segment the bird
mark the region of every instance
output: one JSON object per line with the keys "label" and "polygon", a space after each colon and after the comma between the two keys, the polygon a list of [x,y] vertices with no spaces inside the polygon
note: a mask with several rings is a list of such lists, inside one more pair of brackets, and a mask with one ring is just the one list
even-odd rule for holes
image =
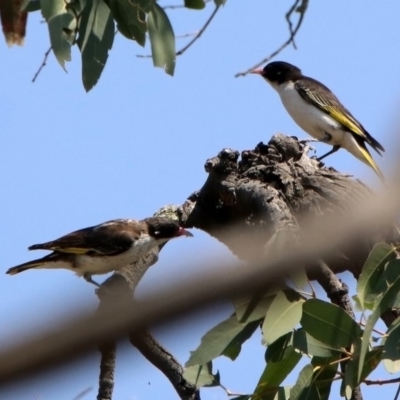
{"label": "bird", "polygon": [[372,168],[377,175],[384,181],[383,174],[372,157],[366,145],[370,145],[380,156],[385,151],[382,145],[368,133],[361,123],[342,104],[330,89],[320,82],[310,77],[304,76],[299,68],[289,63],[282,61],[276,61],[268,64],[262,69],[252,69],[251,73],[260,75],[277,91],[286,110],[296,123],[305,131],[316,139],[333,146],[331,150],[316,160],[320,161],[341,148],[346,149],[351,154]]}
{"label": "bird", "polygon": [[146,254],[156,247],[165,243],[169,240],[181,236],[193,237],[190,232],[180,226],[178,222],[164,217],[152,217],[141,220],[125,219],[115,219],[90,227],[78,230],[63,236],[55,240],[40,244],[34,244],[27,249],[32,250],[49,250],[53,252],[43,257],[27,262],[8,269],[5,274],[14,275],[29,269],[67,269],[73,271],[79,276],[83,276],[85,280],[99,286],[92,278],[92,275],[109,273],[130,264]]}

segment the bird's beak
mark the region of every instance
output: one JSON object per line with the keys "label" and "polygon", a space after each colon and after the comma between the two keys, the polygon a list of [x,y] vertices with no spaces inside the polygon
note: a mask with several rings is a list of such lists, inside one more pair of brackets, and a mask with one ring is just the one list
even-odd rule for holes
{"label": "bird's beak", "polygon": [[177,236],[180,236],[193,237],[193,234],[187,230],[181,227],[180,227],[178,231]]}
{"label": "bird's beak", "polygon": [[262,75],[263,73],[263,69],[254,69],[250,71],[251,74],[255,74]]}

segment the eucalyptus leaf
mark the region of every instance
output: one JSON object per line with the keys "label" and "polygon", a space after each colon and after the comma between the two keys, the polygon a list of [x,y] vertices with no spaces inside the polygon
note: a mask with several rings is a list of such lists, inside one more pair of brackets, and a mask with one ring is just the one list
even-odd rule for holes
{"label": "eucalyptus leaf", "polygon": [[204,0],[184,0],[184,4],[186,8],[195,9],[199,10],[205,8],[205,4]]}
{"label": "eucalyptus leaf", "polygon": [[242,297],[234,299],[233,301],[237,317],[240,322],[249,322],[253,321],[260,320],[265,317],[267,311],[275,297],[275,295],[268,293],[263,296],[261,295],[255,295],[251,297]]}
{"label": "eucalyptus leaf", "polygon": [[82,79],[85,90],[88,91],[95,86],[99,79],[107,61],[108,57],[108,53],[112,46],[114,38],[114,24],[110,10],[103,0],[88,0],[87,5],[81,17],[79,28],[79,37],[78,44],[81,50],[82,62]]}
{"label": "eucalyptus leaf", "polygon": [[330,357],[335,354],[341,354],[341,351],[330,346],[316,339],[310,335],[303,329],[299,329],[294,332],[292,338],[292,344],[295,348],[303,353],[311,356],[326,357]]}
{"label": "eucalyptus leaf", "polygon": [[220,376],[218,371],[215,375],[212,372],[212,363],[210,362],[204,365],[196,365],[186,368],[182,376],[189,382],[194,385],[198,388],[203,387],[210,387],[219,386],[220,380]]}
{"label": "eucalyptus leaf", "polygon": [[277,358],[277,361],[268,361],[266,366],[261,376],[254,392],[255,394],[254,399],[270,400],[274,399],[277,392],[277,388],[294,369],[302,357],[292,346],[290,346],[285,348],[281,357]]}
{"label": "eucalyptus leaf", "polygon": [[394,247],[381,243],[383,244],[378,244],[373,248],[366,261],[357,283],[357,295],[362,308],[365,309],[365,303],[371,295],[377,294],[375,290],[376,284],[380,275],[382,274],[385,264],[390,260],[395,258],[395,251]]}
{"label": "eucalyptus leaf", "polygon": [[295,291],[284,291],[277,294],[270,305],[266,314],[262,327],[263,337],[266,343],[270,344],[280,337],[293,330],[300,322],[302,314],[302,306],[303,300]]}
{"label": "eucalyptus leaf", "polygon": [[134,40],[143,47],[145,45],[147,28],[146,14],[140,7],[138,3],[132,0],[131,1],[109,0],[108,4],[109,4],[113,17],[117,23],[118,30],[127,38],[131,40]]}
{"label": "eucalyptus leaf", "polygon": [[384,366],[386,370],[390,373],[396,373],[400,371],[400,316],[391,324],[387,332],[387,336],[384,342],[383,353],[382,357],[384,360]]}
{"label": "eucalyptus leaf", "polygon": [[334,349],[340,349],[348,346],[361,336],[362,332],[359,326],[343,309],[333,304],[317,299],[311,299],[303,303],[303,311],[301,323],[306,332],[316,339],[328,345]]}
{"label": "eucalyptus leaf", "polygon": [[175,41],[175,37],[172,26],[166,13],[156,2],[150,12],[149,12],[147,21],[152,53],[153,62],[154,66],[159,67],[164,69],[166,73],[172,76],[174,73],[176,58]]}
{"label": "eucalyptus leaf", "polygon": [[[296,383],[293,387],[290,392],[290,400],[299,400],[301,395],[305,399],[306,398],[312,398],[317,400],[316,396],[310,397],[307,396],[307,391],[311,384],[313,376],[313,367],[311,364],[307,364],[301,371],[296,382]],[[303,395],[304,392],[305,398]]]}
{"label": "eucalyptus leaf", "polygon": [[389,309],[393,306],[397,299],[398,294],[400,290],[400,275],[398,275],[396,280],[392,282],[388,288],[383,294],[379,296],[375,304],[375,307],[372,313],[368,318],[367,321],[362,338],[360,353],[359,355],[358,380],[359,382],[361,379],[362,369],[364,364],[366,355],[369,347],[370,339],[372,334],[373,328],[375,324],[382,314],[384,312]]}
{"label": "eucalyptus leaf", "polygon": [[186,364],[186,367],[205,364],[210,361],[223,354],[226,350],[229,356],[229,346],[236,346],[243,343],[259,325],[257,321],[248,324],[239,322],[236,317],[236,315],[232,315],[231,317],[214,327],[202,337],[200,346],[196,350],[192,352],[190,357]]}
{"label": "eucalyptus leaf", "polygon": [[311,361],[314,368],[313,380],[313,384],[318,388],[318,392],[321,400],[328,400],[330,395],[331,388],[333,380],[336,375],[339,364],[337,361],[342,357],[340,353],[336,353],[334,356],[327,358],[314,356]]}
{"label": "eucalyptus leaf", "polygon": [[51,45],[54,55],[61,66],[65,71],[65,61],[71,61],[71,38],[69,34],[69,27],[75,18],[74,15],[67,10],[67,3],[63,0],[41,0],[40,3],[42,14],[46,21],[48,26]]}

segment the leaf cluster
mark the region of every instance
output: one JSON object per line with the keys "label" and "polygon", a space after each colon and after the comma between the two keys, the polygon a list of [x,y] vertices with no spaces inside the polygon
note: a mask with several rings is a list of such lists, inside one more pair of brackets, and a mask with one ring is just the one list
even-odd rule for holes
{"label": "leaf cluster", "polygon": [[[125,38],[135,41],[141,46],[145,46],[147,37],[150,42],[153,62],[154,66],[163,68],[167,74],[173,75],[176,61],[175,35],[169,17],[162,7],[154,0],[29,0],[25,0],[22,5],[23,9],[31,12],[40,10],[48,26],[51,48],[61,67],[65,70],[65,63],[71,60],[71,49],[73,45],[77,45],[81,53],[82,67],[82,79],[85,90],[89,91],[96,85],[102,73],[107,61],[109,53],[113,45],[116,28]],[[184,7],[199,10],[205,7],[204,0],[185,0]],[[226,0],[214,0],[216,6],[223,5]]]}
{"label": "leaf cluster", "polygon": [[[235,397],[236,400],[251,399],[255,400],[316,399],[325,400],[329,398],[332,382],[341,378],[341,395],[348,399],[352,397],[353,390],[363,382],[369,383],[366,379],[381,362],[389,373],[400,372],[400,318],[396,319],[386,331],[377,338],[373,335],[375,325],[382,313],[400,306],[400,260],[396,259],[396,249],[385,244],[378,244],[371,252],[366,262],[357,284],[357,294],[354,298],[356,304],[361,313],[361,320],[366,320],[365,324],[357,322],[340,307],[290,287],[261,295],[234,300],[235,313],[203,336],[200,346],[192,353],[186,364],[185,378],[199,387],[222,386],[220,373],[212,373],[212,361],[222,355],[234,360],[238,357],[244,342],[261,326],[263,343],[266,347],[265,357],[266,365],[253,392]],[[303,357],[308,362],[301,370],[296,382],[291,386],[282,384]],[[340,363],[345,364],[344,373],[338,370]]]}

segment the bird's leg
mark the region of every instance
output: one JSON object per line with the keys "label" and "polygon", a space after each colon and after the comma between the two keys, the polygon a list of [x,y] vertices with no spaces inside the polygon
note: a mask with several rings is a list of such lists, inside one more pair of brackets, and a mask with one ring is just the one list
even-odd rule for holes
{"label": "bird's leg", "polygon": [[333,149],[322,156],[317,158],[317,161],[320,161],[330,155],[334,153],[340,149],[340,146],[339,145],[335,145],[331,148]]}
{"label": "bird's leg", "polygon": [[93,284],[97,287],[99,288],[100,286],[98,283],[93,280],[91,274],[87,273],[86,272],[83,276],[84,279],[88,282]]}

